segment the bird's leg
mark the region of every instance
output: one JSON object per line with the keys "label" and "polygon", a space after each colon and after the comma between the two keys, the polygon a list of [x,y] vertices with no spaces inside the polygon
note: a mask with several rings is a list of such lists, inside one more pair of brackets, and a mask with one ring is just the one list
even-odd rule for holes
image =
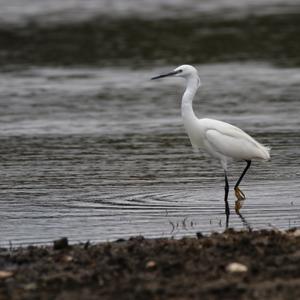
{"label": "bird's leg", "polygon": [[239,185],[243,178],[249,168],[251,164],[251,160],[246,160],[247,164],[245,168],[237,182],[234,188],[235,192],[235,197],[236,195],[237,201],[235,203],[235,210],[238,212],[241,207],[242,207],[243,201],[246,198],[244,193],[240,190]]}
{"label": "bird's leg", "polygon": [[226,170],[224,171],[225,177],[225,188],[224,186],[225,192],[224,199],[225,203],[225,207],[226,221],[226,228],[228,228],[229,222],[230,209],[229,208],[228,200],[229,186],[227,177]]}

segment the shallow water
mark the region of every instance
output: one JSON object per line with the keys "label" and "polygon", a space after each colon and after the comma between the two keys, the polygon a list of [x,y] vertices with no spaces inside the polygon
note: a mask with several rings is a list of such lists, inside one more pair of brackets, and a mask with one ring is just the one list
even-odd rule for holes
{"label": "shallow water", "polygon": [[[299,55],[299,1],[259,0],[160,1],[137,0],[123,1],[65,0],[0,0],[0,141],[1,185],[0,237],[1,245],[15,244],[46,243],[61,236],[68,236],[72,242],[89,240],[96,241],[111,240],[141,234],[148,237],[189,235],[199,231],[206,233],[224,230],[223,173],[219,163],[202,154],[197,155],[193,153],[180,119],[180,98],[185,84],[179,79],[168,79],[153,83],[149,78],[183,63],[198,64],[203,85],[196,98],[194,108],[199,116],[211,117],[227,121],[241,127],[260,141],[272,147],[272,160],[268,162],[254,162],[241,185],[247,197],[242,211],[244,220],[234,213],[234,195],[232,189],[229,198],[232,213],[230,223],[231,227],[274,228],[284,229],[300,225],[300,208],[299,155],[300,150],[299,119],[300,64]],[[240,162],[230,165],[230,185],[234,185],[245,164]]]}
{"label": "shallow water", "polygon": [[[177,237],[201,231],[205,233],[224,230],[223,175],[220,164],[202,154],[194,155],[181,123],[180,112],[180,99],[184,84],[179,78],[153,82],[148,79],[175,66],[165,66],[160,68],[134,70],[127,68],[53,68],[37,67],[12,69],[1,74],[0,105],[0,139],[1,187],[0,238],[2,246],[7,246],[10,240],[14,244],[45,243],[61,236],[68,236],[72,242],[89,240],[96,241],[110,240],[142,234],[148,237],[167,236]],[[272,147],[272,160],[268,162],[254,162],[241,187],[248,197],[241,212],[252,228],[275,228],[284,229],[300,225],[300,207],[299,156],[300,152],[299,119],[300,109],[298,103],[300,74],[298,68],[279,68],[263,63],[226,63],[220,64],[199,65],[203,86],[197,96],[193,107],[199,116],[211,117],[230,122],[242,128],[263,143]],[[234,196],[232,190],[229,199],[232,212],[230,226],[237,228],[245,227],[241,219],[234,214]],[[230,166],[230,182],[232,186],[244,167],[244,163],[235,163]]]}

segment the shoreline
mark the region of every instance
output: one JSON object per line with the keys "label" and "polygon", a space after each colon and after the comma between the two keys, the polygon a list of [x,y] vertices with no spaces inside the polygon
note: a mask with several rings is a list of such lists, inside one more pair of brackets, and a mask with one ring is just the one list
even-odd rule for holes
{"label": "shoreline", "polygon": [[230,229],[222,233],[213,233],[208,236],[198,233],[196,237],[185,237],[180,239],[164,238],[146,239],[141,236],[109,242],[92,244],[88,242],[81,244],[69,245],[66,238],[55,241],[52,246],[31,246],[12,249],[0,249],[0,299],[143,299],[206,299],[268,299],[300,299],[300,229],[284,231],[265,230],[251,231],[235,231]]}

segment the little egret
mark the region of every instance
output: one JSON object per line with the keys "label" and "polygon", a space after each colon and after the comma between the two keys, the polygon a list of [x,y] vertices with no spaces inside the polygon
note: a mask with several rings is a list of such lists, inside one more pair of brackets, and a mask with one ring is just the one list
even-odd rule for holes
{"label": "little egret", "polygon": [[207,118],[198,119],[195,115],[193,110],[192,103],[195,95],[201,83],[197,70],[192,65],[182,65],[168,73],[153,77],[152,80],[171,76],[184,78],[186,81],[186,88],[182,97],[181,110],[184,126],[188,135],[193,148],[197,153],[199,149],[203,149],[213,157],[219,159],[224,170],[225,180],[225,194],[224,198],[225,204],[226,224],[227,228],[230,212],[228,200],[229,185],[227,175],[227,164],[229,159],[240,160],[244,160],[247,164],[241,175],[234,186],[235,195],[237,199],[235,207],[238,214],[242,202],[245,198],[245,194],[240,190],[239,186],[243,178],[250,166],[253,159],[270,160],[270,149],[259,143],[241,129],[225,122]]}

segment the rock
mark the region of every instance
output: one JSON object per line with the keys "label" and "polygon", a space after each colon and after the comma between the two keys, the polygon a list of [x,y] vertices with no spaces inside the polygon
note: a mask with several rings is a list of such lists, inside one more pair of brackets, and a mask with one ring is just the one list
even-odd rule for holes
{"label": "rock", "polygon": [[56,239],[53,243],[53,249],[56,250],[64,249],[69,247],[68,243],[68,239],[65,237],[62,238],[57,240]]}
{"label": "rock", "polygon": [[293,231],[289,234],[295,237],[300,237],[300,229],[297,229]]}
{"label": "rock", "polygon": [[229,264],[228,264],[226,268],[226,271],[230,273],[243,273],[248,271],[248,267],[245,265],[240,263],[234,262]]}
{"label": "rock", "polygon": [[196,235],[198,239],[200,239],[204,237],[202,233],[200,232],[196,232]]}
{"label": "rock", "polygon": [[63,261],[65,262],[69,262],[73,261],[73,257],[69,255],[64,255],[62,258]]}
{"label": "rock", "polygon": [[151,260],[147,262],[146,265],[146,269],[154,269],[156,266],[157,265],[155,261]]}
{"label": "rock", "polygon": [[3,279],[5,279],[13,276],[13,272],[10,271],[0,270],[0,280]]}

